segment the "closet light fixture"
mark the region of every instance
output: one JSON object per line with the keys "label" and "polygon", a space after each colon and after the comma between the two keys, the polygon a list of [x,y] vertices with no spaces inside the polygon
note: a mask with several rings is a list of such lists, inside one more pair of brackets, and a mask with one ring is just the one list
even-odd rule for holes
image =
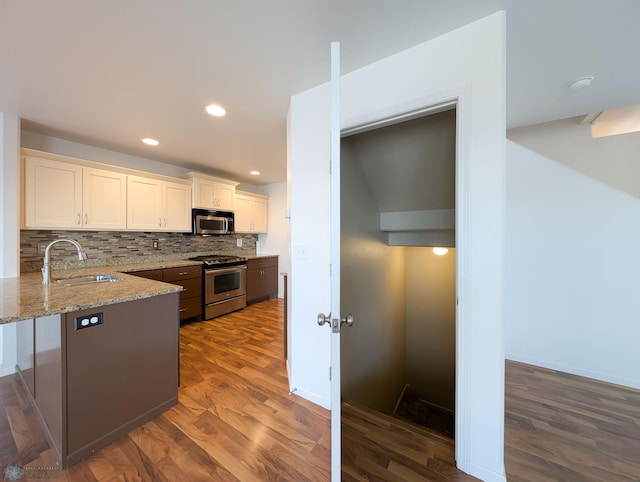
{"label": "closet light fixture", "polygon": [[206,112],[213,116],[217,117],[221,117],[225,115],[226,114],[226,110],[222,107],[219,105],[215,104],[211,104],[205,107]]}
{"label": "closet light fixture", "polygon": [[151,146],[157,146],[159,145],[159,141],[155,140],[157,139],[149,138],[143,138],[142,141],[144,143]]}
{"label": "closet light fixture", "polygon": [[448,248],[444,247],[434,247],[433,249],[433,253],[438,256],[442,256],[448,253]]}

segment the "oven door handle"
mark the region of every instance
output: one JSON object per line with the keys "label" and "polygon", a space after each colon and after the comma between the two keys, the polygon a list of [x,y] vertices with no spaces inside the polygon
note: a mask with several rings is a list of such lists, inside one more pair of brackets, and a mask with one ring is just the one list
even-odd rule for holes
{"label": "oven door handle", "polygon": [[226,268],[209,268],[204,271],[205,276],[213,276],[231,273],[236,272],[239,270],[246,270],[246,265],[237,265],[232,267]]}

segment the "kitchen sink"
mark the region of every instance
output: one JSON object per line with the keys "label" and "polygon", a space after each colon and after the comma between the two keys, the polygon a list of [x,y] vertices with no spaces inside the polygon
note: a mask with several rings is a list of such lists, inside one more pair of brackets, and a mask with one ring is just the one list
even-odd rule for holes
{"label": "kitchen sink", "polygon": [[108,282],[115,282],[122,281],[124,278],[108,274],[98,274],[94,275],[88,275],[69,278],[61,279],[56,280],[58,283],[67,286],[79,285],[86,284]]}

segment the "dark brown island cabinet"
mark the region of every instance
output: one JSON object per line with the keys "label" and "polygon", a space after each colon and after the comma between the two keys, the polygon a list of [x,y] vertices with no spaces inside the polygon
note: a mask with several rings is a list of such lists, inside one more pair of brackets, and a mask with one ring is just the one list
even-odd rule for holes
{"label": "dark brown island cabinet", "polygon": [[181,323],[188,321],[198,321],[202,319],[202,267],[199,265],[192,266],[158,269],[130,272],[128,274],[136,276],[178,285],[183,286],[183,291],[180,292],[180,306],[179,310]]}
{"label": "dark brown island cabinet", "polygon": [[[178,292],[141,299],[105,305],[83,310],[21,321],[18,327],[18,370],[34,400],[34,407],[56,452],[62,469],[72,465],[173,406],[177,403],[179,376],[179,353]],[[21,360],[31,361],[22,367]],[[22,354],[20,347],[26,348]]]}
{"label": "dark brown island cabinet", "polygon": [[247,276],[246,280],[247,296],[247,303],[250,303],[270,298],[276,297],[278,292],[278,256],[271,257],[261,257],[247,260]]}

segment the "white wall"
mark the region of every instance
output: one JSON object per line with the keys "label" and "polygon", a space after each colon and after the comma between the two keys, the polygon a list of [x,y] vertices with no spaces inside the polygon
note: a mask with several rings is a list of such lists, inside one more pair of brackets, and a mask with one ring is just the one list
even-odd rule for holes
{"label": "white wall", "polygon": [[89,145],[66,140],[29,131],[22,130],[21,146],[23,147],[101,163],[168,176],[179,177],[191,170],[135,156],[131,156],[126,154]]}
{"label": "white wall", "polygon": [[580,124],[581,118],[570,118],[519,128],[511,129],[506,133],[509,139],[521,145],[618,189],[640,198],[640,163],[637,158],[640,151],[640,132],[599,138],[595,139],[591,137],[591,128],[589,124]]}
{"label": "white wall", "polygon": [[436,256],[431,248],[414,247],[406,249],[406,304],[407,310],[406,333],[406,355],[407,383],[420,394],[421,398],[433,404],[453,411],[455,407],[456,312],[456,250],[452,247],[445,256]]}
{"label": "white wall", "polygon": [[[507,358],[567,372],[640,388],[640,351],[637,346],[640,333],[638,318],[638,274],[640,270],[640,200],[508,140],[507,145],[507,221],[506,280],[507,292],[505,309]],[[600,161],[604,166],[613,160],[613,156],[605,156]]]}
{"label": "white wall", "polygon": [[330,223],[329,152],[329,84],[324,85],[291,98],[288,119],[288,172],[291,215],[290,221],[291,237],[290,307],[289,314],[290,351],[288,360],[291,390],[326,408],[330,408],[330,382],[329,378],[330,362],[330,329],[316,325],[317,313],[328,313],[330,309]]}
{"label": "white wall", "polygon": [[[458,254],[458,350],[456,458],[459,468],[484,480],[504,480],[504,398],[503,271],[505,97],[505,14],[501,12],[343,76],[341,117],[343,128],[367,123],[451,99],[458,99],[457,140],[458,204],[457,244]],[[294,253],[298,244],[307,255],[292,255],[293,283],[291,313],[293,348],[290,361],[293,385],[303,394],[328,407],[329,402],[329,330],[315,326],[317,312],[326,312],[329,305],[329,86],[325,84],[292,97],[289,114],[289,171],[291,182],[291,242]]]}
{"label": "white wall", "polygon": [[[256,191],[269,196],[268,213],[268,234],[259,234],[258,239],[257,247],[258,254],[275,254],[279,256],[278,260],[279,264],[278,269],[279,273],[290,271],[289,238],[289,220],[285,216],[285,210],[287,206],[287,182],[280,182],[261,186]],[[278,288],[278,295],[281,299],[284,295],[284,277],[279,275]]]}
{"label": "white wall", "polygon": [[[20,178],[19,159],[20,137],[20,120],[16,116],[5,113],[0,113],[0,272],[0,278],[10,278],[19,276],[19,240]],[[16,362],[16,337],[15,324],[0,326],[0,377],[15,372]]]}

